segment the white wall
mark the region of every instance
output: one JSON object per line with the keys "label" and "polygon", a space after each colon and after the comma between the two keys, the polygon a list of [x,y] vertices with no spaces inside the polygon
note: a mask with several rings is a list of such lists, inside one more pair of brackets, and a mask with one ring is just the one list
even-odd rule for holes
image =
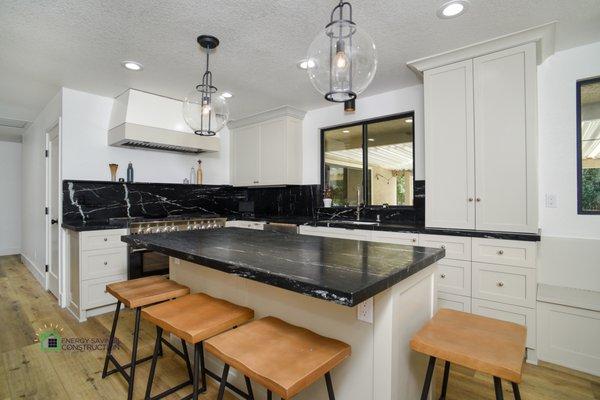
{"label": "white wall", "polygon": [[197,159],[203,159],[204,184],[229,184],[229,134],[226,128],[219,132],[221,139],[221,150],[216,153],[194,155],[113,147],[107,145],[107,132],[109,125],[113,99],[75,90],[63,88],[63,179],[100,180],[110,180],[108,163],[119,163],[118,177],[125,178],[128,161],[133,162],[135,182],[182,183],[184,178],[189,178],[191,167],[197,168]]}
{"label": "white wall", "polygon": [[414,111],[415,137],[415,179],[419,180],[424,179],[424,171],[423,88],[421,84],[411,87],[387,92],[380,94],[362,98],[359,97],[356,103],[356,113],[344,113],[343,104],[336,104],[326,107],[308,111],[303,121],[303,184],[320,184],[320,129],[329,127],[388,115]]}
{"label": "white wall", "polygon": [[[600,291],[600,215],[577,215],[576,126],[576,80],[600,76],[600,42],[590,44],[558,52],[538,68],[539,162],[540,224],[543,236],[541,244],[540,255],[539,281],[543,283]],[[557,198],[557,208],[545,208],[544,197],[546,193],[556,194]]]}
{"label": "white wall", "polygon": [[46,169],[44,153],[46,146],[46,132],[57,123],[61,112],[61,90],[46,106],[23,135],[22,152],[22,216],[21,253],[24,262],[38,280],[42,282],[45,276],[44,268],[46,259],[45,216],[45,197]]}
{"label": "white wall", "polygon": [[0,256],[4,255],[19,254],[21,251],[21,173],[22,169],[21,160],[21,143],[17,143],[0,141],[0,234]]}

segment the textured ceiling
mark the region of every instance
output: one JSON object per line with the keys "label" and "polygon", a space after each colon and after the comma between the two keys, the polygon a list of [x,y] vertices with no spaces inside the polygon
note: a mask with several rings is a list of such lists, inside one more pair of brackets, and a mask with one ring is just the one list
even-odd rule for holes
{"label": "textured ceiling", "polygon": [[[201,77],[204,60],[195,41],[197,34],[212,34],[221,38],[221,45],[211,61],[216,85],[235,94],[230,103],[232,119],[288,104],[306,110],[326,105],[308,81],[305,73],[296,67],[296,61],[304,56],[311,41],[323,27],[336,1],[314,0],[293,1],[287,0],[108,0],[104,1],[90,0],[0,0],[0,117],[32,120],[61,86],[113,97],[129,87],[181,99]],[[468,12],[457,19],[441,20],[434,15],[442,0],[353,0],[354,18],[374,39],[379,52],[379,67],[374,81],[363,96],[417,84],[419,79],[404,65],[408,61],[555,20],[559,20],[558,49],[600,40],[600,0],[472,0]],[[136,60],[144,65],[144,70],[138,73],[127,71],[120,66],[121,60]]]}

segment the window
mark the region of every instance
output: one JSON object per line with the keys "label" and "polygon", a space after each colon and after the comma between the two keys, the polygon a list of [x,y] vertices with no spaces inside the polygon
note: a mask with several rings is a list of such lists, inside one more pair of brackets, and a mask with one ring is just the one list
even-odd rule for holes
{"label": "window", "polygon": [[332,206],[354,206],[360,203],[371,205],[413,206],[414,162],[414,140],[413,113],[399,115],[322,130],[322,187],[331,190]]}
{"label": "window", "polygon": [[600,214],[600,77],[577,82],[577,132],[578,166],[577,170],[578,176],[578,214]]}

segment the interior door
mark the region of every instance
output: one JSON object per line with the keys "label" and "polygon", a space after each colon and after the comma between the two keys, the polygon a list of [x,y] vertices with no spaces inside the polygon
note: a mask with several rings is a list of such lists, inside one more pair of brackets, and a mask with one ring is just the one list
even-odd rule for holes
{"label": "interior door", "polygon": [[474,196],[474,164],[473,95],[472,60],[452,64],[424,72],[425,136],[426,214],[426,226],[431,227],[469,229],[475,229]]}
{"label": "interior door", "polygon": [[49,167],[48,182],[49,186],[48,195],[48,200],[49,218],[47,223],[49,224],[49,249],[48,272],[46,275],[47,283],[47,288],[58,300],[59,296],[59,223],[59,168],[59,125],[56,125],[48,134],[49,145],[48,152],[48,161]]}
{"label": "interior door", "polygon": [[234,151],[234,185],[239,186],[250,186],[260,184],[259,175],[259,148],[260,134],[258,125],[237,129],[234,133],[233,141]]}
{"label": "interior door", "polygon": [[536,63],[535,44],[532,43],[474,59],[475,149],[476,223],[477,229],[502,231],[537,232],[537,200],[535,126],[536,114]]}
{"label": "interior door", "polygon": [[271,185],[284,184],[286,180],[286,123],[285,119],[279,119],[266,122],[260,125],[260,185]]}

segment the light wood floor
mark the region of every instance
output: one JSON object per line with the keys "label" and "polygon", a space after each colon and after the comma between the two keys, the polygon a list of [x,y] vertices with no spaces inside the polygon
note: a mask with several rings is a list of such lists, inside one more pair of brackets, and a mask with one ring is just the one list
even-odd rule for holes
{"label": "light wood floor", "polygon": [[[124,381],[117,373],[101,380],[104,352],[99,351],[46,353],[41,351],[39,343],[35,343],[36,331],[52,324],[62,328],[62,337],[106,338],[109,334],[113,314],[90,318],[86,323],[79,323],[65,310],[58,307],[55,297],[44,291],[16,256],[6,256],[0,259],[0,399],[125,399],[127,391]],[[600,400],[600,379],[584,374],[551,365],[533,366],[528,364],[525,368],[524,383],[520,386],[523,400],[591,399]],[[491,377],[453,366],[446,400],[494,399]],[[165,349],[165,355],[157,365],[154,394],[187,379],[185,365],[180,358]],[[133,325],[132,311],[124,310],[121,314],[117,336],[124,344],[116,354],[118,359],[125,363],[131,346]],[[140,335],[140,355],[151,354],[154,341],[154,327],[144,323]],[[150,363],[144,363],[137,367],[136,378],[135,399],[143,398]],[[200,398],[216,399],[216,384],[209,378],[209,392]],[[191,390],[188,386],[169,398],[176,399],[183,397]],[[504,385],[505,399],[512,399],[510,385]],[[436,399],[439,395],[441,372],[436,375]],[[228,395],[227,400],[233,400],[234,396]]]}

